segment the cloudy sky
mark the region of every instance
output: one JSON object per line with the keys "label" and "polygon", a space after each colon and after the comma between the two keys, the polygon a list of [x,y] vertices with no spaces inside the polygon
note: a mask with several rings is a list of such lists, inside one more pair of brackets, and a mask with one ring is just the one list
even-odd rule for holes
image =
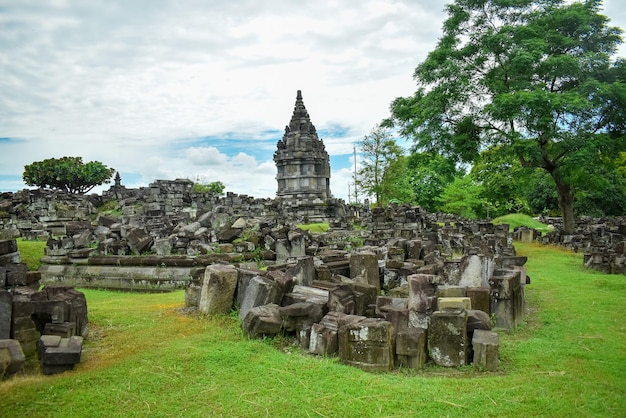
{"label": "cloudy sky", "polygon": [[[331,157],[331,190],[335,196],[347,199],[353,145],[387,115],[390,102],[396,97],[414,93],[413,70],[435,46],[444,17],[444,1],[428,0],[320,0],[308,2],[277,0],[0,0],[0,191],[17,191],[26,187],[21,180],[24,165],[52,157],[81,156],[84,162],[96,160],[118,170],[126,187],[146,186],[155,179],[187,178],[203,182],[222,181],[228,191],[260,197],[274,197],[276,190],[273,151],[292,115],[297,89],[302,90],[304,103]],[[626,12],[621,0],[605,0],[605,12],[613,24],[626,29]]]}

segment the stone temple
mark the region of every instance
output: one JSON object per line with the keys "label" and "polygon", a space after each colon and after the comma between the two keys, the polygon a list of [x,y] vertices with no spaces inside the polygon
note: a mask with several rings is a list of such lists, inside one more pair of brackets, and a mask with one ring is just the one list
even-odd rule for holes
{"label": "stone temple", "polygon": [[282,139],[278,141],[277,150],[274,154],[274,158],[277,168],[277,180],[278,186],[277,197],[282,200],[316,203],[327,202],[332,196],[330,190],[330,170],[329,157],[322,140],[318,136],[315,128],[304,105],[301,93],[298,89],[293,115]]}

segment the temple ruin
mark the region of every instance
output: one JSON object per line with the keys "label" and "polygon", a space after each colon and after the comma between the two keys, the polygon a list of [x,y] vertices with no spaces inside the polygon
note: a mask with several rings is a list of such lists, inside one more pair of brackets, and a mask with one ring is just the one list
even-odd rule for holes
{"label": "temple ruin", "polygon": [[276,178],[278,184],[277,197],[283,199],[290,199],[304,201],[326,201],[331,198],[330,185],[330,170],[329,157],[324,145],[323,140],[318,137],[315,127],[312,123],[303,102],[301,91],[298,90],[293,114],[290,123],[285,128],[285,133],[282,139],[278,141],[277,150],[274,154],[274,158],[277,168],[277,174]]}

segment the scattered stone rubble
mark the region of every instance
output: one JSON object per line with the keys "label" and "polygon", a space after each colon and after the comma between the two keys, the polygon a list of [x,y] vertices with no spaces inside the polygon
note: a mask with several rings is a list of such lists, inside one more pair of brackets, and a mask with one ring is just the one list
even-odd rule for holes
{"label": "scattered stone rubble", "polygon": [[44,286],[40,291],[41,279],[41,272],[27,271],[26,265],[22,263],[15,239],[0,240],[0,378],[20,372],[25,359],[38,353],[43,372],[48,375],[71,369],[79,362],[82,348],[82,339],[87,336],[88,329],[86,300],[83,294],[69,286]]}
{"label": "scattered stone rubble", "polygon": [[584,252],[583,262],[586,267],[609,274],[626,274],[626,217],[617,217],[596,219],[585,217],[577,220],[575,233],[571,234],[564,233],[562,229],[562,223],[560,218],[543,218],[539,220],[554,227],[553,231],[543,236],[538,231],[526,228],[521,228],[515,232],[515,238],[520,241],[529,242],[536,241],[546,245],[557,245],[578,252]]}

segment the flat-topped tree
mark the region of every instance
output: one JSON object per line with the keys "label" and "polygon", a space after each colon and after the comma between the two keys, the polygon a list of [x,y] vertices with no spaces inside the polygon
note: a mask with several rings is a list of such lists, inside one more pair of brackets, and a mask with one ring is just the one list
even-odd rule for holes
{"label": "flat-topped tree", "polygon": [[82,163],[82,157],[62,157],[60,158],[52,158],[32,163],[24,167],[23,180],[27,185],[65,191],[70,193],[83,194],[91,190],[96,186],[109,182],[115,172],[115,169],[107,167],[99,161],[93,161],[86,163]]}
{"label": "flat-topped tree", "polygon": [[499,153],[517,158],[524,167],[542,169],[549,173],[556,186],[565,231],[574,231],[573,199],[578,187],[591,179],[592,167],[602,164],[626,146],[626,61],[610,59],[622,41],[620,28],[608,26],[608,18],[598,13],[602,4],[599,0],[571,3],[560,0],[455,0],[447,6],[448,17],[443,26],[443,34],[436,47],[415,70],[414,77],[417,82],[417,92],[411,97],[397,98],[391,105],[392,117],[384,123],[398,126],[402,135],[415,139],[418,149],[441,152],[455,157],[460,161],[473,162],[481,151],[497,145]]}

